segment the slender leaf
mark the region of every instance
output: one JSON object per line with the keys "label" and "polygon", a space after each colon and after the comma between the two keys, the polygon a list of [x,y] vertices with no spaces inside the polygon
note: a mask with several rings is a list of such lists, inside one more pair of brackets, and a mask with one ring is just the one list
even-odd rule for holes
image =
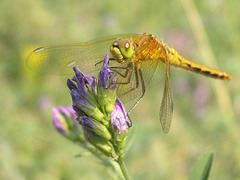
{"label": "slender leaf", "polygon": [[193,167],[191,173],[189,177],[189,180],[207,180],[209,176],[210,170],[212,165],[213,157],[213,153],[211,152],[207,152],[203,154],[197,161]]}

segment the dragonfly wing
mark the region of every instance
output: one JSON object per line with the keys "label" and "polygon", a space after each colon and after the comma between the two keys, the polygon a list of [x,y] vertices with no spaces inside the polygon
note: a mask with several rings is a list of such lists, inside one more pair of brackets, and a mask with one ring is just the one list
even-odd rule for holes
{"label": "dragonfly wing", "polygon": [[32,70],[37,72],[49,74],[66,75],[73,74],[72,68],[75,64],[78,68],[85,73],[90,73],[90,75],[94,75],[92,73],[102,68],[102,63],[100,63],[96,66],[94,65],[104,59],[106,53],[108,53],[111,57],[110,48],[114,40],[119,37],[132,37],[137,35],[127,34],[122,35],[117,35],[113,36],[86,42],[67,45],[47,47],[42,47],[35,50],[28,56],[26,63],[28,67]]}
{"label": "dragonfly wing", "polygon": [[[131,109],[143,95],[153,76],[155,71],[158,66],[159,61],[153,60],[147,60],[142,62],[141,61],[140,67],[142,75],[142,79],[140,75],[138,68],[134,66],[134,67],[131,68],[132,72],[126,77],[117,76],[117,81],[120,82],[127,82],[129,83],[123,84],[119,84],[117,88],[117,93],[120,98],[122,102],[128,102],[127,105],[127,109]],[[129,82],[128,81],[129,75],[130,77]]]}
{"label": "dragonfly wing", "polygon": [[164,133],[168,133],[170,129],[172,117],[173,111],[173,101],[172,92],[171,90],[169,78],[166,78],[165,85],[164,89],[163,96],[160,108],[160,121],[162,125],[162,130],[163,128]]}
{"label": "dragonfly wing", "polygon": [[[164,132],[164,133],[168,133],[170,129],[172,117],[173,111],[173,99],[171,87],[169,74],[170,72],[170,67],[169,62],[167,56],[166,56],[165,60],[166,70],[165,83],[163,95],[161,104],[160,109],[160,114],[159,112],[160,119],[161,125],[162,123],[162,128]],[[167,52],[164,53],[167,55]]]}

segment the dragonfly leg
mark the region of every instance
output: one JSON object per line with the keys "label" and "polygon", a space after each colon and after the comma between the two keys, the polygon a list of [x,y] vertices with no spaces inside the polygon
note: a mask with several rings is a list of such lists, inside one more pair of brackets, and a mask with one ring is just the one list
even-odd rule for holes
{"label": "dragonfly leg", "polygon": [[100,61],[96,63],[95,62],[95,67],[103,62],[105,60],[102,60]]}
{"label": "dragonfly leg", "polygon": [[[116,70],[113,71],[115,72],[121,76],[121,77],[126,78],[128,75],[127,81],[125,82],[115,82],[115,84],[129,84],[131,80],[132,76],[133,68],[131,67],[132,68],[126,67],[110,67],[111,70],[116,69],[126,69],[126,72],[123,74]],[[136,86],[119,95],[119,97],[120,97],[138,88],[139,84],[138,74],[137,67],[134,68],[136,81]]]}
{"label": "dragonfly leg", "polygon": [[[142,72],[140,68],[139,70],[136,65],[135,67],[134,65],[135,81],[136,81],[135,86],[121,94],[119,95],[120,99],[122,95],[123,97],[124,95],[133,91],[139,87],[139,75],[142,85],[142,93],[141,95],[133,106],[128,113],[128,115],[130,114],[132,110],[133,110],[143,97],[145,93],[145,85]],[[129,84],[131,80],[132,76],[133,68],[125,67],[111,67],[110,69],[114,70],[114,71],[122,77],[125,78],[128,76],[127,81],[125,82],[116,82],[116,84]],[[117,69],[126,69],[126,72],[123,74],[116,70]]]}
{"label": "dragonfly leg", "polygon": [[[138,74],[137,71],[136,66],[134,70],[135,70],[134,73],[135,71],[136,82],[136,86],[132,88],[129,90],[128,90],[119,96],[120,97],[138,88],[139,84]],[[132,75],[132,68],[129,74],[128,82],[120,83],[122,84],[126,84],[130,83]]]}
{"label": "dragonfly leg", "polygon": [[[111,71],[112,70],[121,76],[121,77],[126,78],[129,73],[131,73],[132,70],[127,67],[110,67]],[[124,74],[120,73],[122,72],[117,71],[117,69],[125,69],[126,70]],[[131,77],[131,75],[128,76]]]}
{"label": "dragonfly leg", "polygon": [[[105,60],[102,60],[100,61],[96,63],[95,62],[95,67],[103,62]],[[109,61],[113,61],[114,60],[115,62],[115,59],[113,58],[109,58]]]}
{"label": "dragonfly leg", "polygon": [[[128,116],[131,112],[138,104],[143,97],[145,93],[145,86],[143,77],[141,69],[139,69],[139,73],[142,85],[142,95],[141,95],[133,106],[128,113]],[[138,76],[136,75],[136,83],[137,81],[136,85],[137,83],[136,89],[138,85],[138,83],[139,80],[137,80],[138,78]]]}

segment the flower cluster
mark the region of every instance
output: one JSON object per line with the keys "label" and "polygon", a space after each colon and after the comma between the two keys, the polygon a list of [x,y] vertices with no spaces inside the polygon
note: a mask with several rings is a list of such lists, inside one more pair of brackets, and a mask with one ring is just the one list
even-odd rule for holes
{"label": "flower cluster", "polygon": [[106,156],[116,159],[120,156],[122,156],[124,146],[129,129],[131,126],[131,122],[123,105],[117,97],[116,90],[116,80],[115,73],[109,69],[108,63],[109,61],[109,57],[107,54],[103,62],[103,67],[99,74],[98,80],[94,77],[92,77],[78,70],[77,67],[73,67],[75,75],[72,80],[68,79],[67,84],[70,90],[73,104],[72,107],[57,107],[53,109],[53,122],[56,129],[67,138],[75,142],[82,144],[90,143],[97,151]]}

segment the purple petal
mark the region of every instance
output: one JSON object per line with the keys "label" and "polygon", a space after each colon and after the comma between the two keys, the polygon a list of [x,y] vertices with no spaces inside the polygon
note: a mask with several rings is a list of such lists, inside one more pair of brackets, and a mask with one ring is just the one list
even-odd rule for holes
{"label": "purple petal", "polygon": [[66,106],[67,111],[69,112],[73,120],[74,118],[75,122],[77,120],[77,116],[75,111],[72,106]]}
{"label": "purple petal", "polygon": [[77,89],[78,93],[82,96],[87,96],[87,89],[84,78],[81,74],[81,78],[80,75],[78,79],[76,76],[75,76],[71,79],[77,83]]}
{"label": "purple petal", "polygon": [[[99,82],[98,80],[99,85],[106,89],[108,88],[108,84],[112,85],[111,84],[112,82],[112,77],[114,73],[114,72],[109,69],[109,64],[108,66],[109,61],[109,57],[107,53],[104,59],[103,66],[99,74]],[[111,81],[110,83],[109,83],[110,79]],[[115,79],[114,77],[113,79]],[[112,88],[114,88],[113,86]]]}
{"label": "purple petal", "polygon": [[121,134],[122,131],[127,132],[129,128],[130,126],[131,128],[131,121],[129,121],[127,113],[123,105],[119,99],[117,98],[113,112],[111,114],[111,123],[114,130],[114,132],[118,132],[118,134]]}
{"label": "purple petal", "polygon": [[86,82],[91,86],[92,86],[96,78],[94,77],[92,77],[82,72],[82,74]]}
{"label": "purple petal", "polygon": [[54,126],[57,130],[58,131],[62,134],[66,134],[66,128],[67,130],[66,126],[67,125],[63,123],[64,119],[64,117],[61,113],[59,109],[59,107],[54,108],[52,110],[52,114],[53,122]]}
{"label": "purple petal", "polygon": [[85,107],[83,106],[89,106],[93,107],[92,106],[88,100],[87,100],[85,96],[81,96],[83,95],[77,92],[77,91],[73,89],[72,91],[71,89],[71,93],[73,104],[73,106],[76,106],[80,108],[81,109]]}
{"label": "purple petal", "polygon": [[96,124],[95,123],[92,119],[86,116],[81,116],[80,119],[81,124],[82,122],[82,126],[84,133],[84,135],[86,139],[90,139],[96,137],[100,137],[93,131],[96,130],[97,127],[98,129],[98,125]]}
{"label": "purple petal", "polygon": [[72,106],[58,106],[52,109],[52,115],[54,127],[61,133],[65,135],[68,133],[70,125],[69,124],[72,119],[75,124],[78,124],[77,120],[77,116]]}
{"label": "purple petal", "polygon": [[76,79],[81,79],[82,75],[81,71],[75,66],[74,65],[72,69],[74,70],[75,74],[75,76],[78,78]]}
{"label": "purple petal", "polygon": [[69,78],[67,81],[67,85],[70,90],[75,89],[77,89],[77,87]]}
{"label": "purple petal", "polygon": [[90,118],[86,116],[82,116],[80,119],[81,122],[82,120],[82,126],[85,128],[91,129],[95,129],[97,126],[94,121]]}
{"label": "purple petal", "polygon": [[75,72],[77,79],[79,79],[79,80],[83,78],[84,79],[84,83],[90,84],[92,87],[93,82],[95,78],[88,75],[82,72],[75,66],[74,65],[73,69]]}
{"label": "purple petal", "polygon": [[103,66],[104,66],[108,68],[109,68],[109,56],[110,55],[106,54],[103,62]]}

